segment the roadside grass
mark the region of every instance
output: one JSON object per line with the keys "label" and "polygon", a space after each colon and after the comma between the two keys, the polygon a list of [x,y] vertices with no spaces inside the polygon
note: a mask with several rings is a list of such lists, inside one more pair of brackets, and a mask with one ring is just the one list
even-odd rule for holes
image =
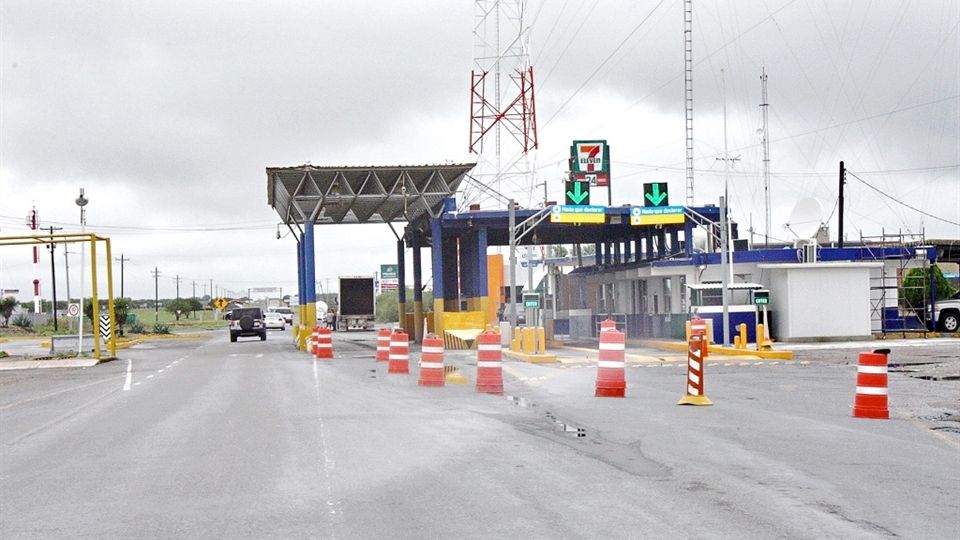
{"label": "roadside grass", "polygon": [[215,319],[212,311],[197,311],[192,314],[188,313],[182,314],[178,322],[175,314],[165,310],[156,312],[152,309],[133,309],[128,312],[134,314],[138,322],[148,331],[152,330],[155,323],[166,325],[172,330],[176,329],[191,330],[211,330],[223,328],[228,325],[228,321]]}

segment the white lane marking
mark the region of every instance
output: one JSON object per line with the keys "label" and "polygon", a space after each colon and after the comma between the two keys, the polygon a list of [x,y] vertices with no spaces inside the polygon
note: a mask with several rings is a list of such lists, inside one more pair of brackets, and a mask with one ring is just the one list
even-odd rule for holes
{"label": "white lane marking", "polygon": [[264,355],[261,353],[256,355],[256,358],[262,358]]}
{"label": "white lane marking", "polygon": [[134,386],[138,386],[142,384],[142,381],[137,381],[139,382],[134,383]]}
{"label": "white lane marking", "polygon": [[132,377],[132,360],[128,359],[128,364],[126,372],[125,382],[123,387],[123,391],[128,391],[131,389]]}
{"label": "white lane marking", "polygon": [[329,456],[325,435],[325,431],[322,410],[320,381],[318,370],[318,360],[314,358],[313,367],[313,374],[317,399],[317,408],[318,430],[322,462],[322,470],[325,482],[327,486],[327,498],[326,502],[330,519],[330,538],[335,538],[335,531],[334,527],[339,501],[334,497],[333,488],[333,470],[335,466],[335,461]]}
{"label": "white lane marking", "polygon": [[164,368],[168,369],[172,367],[173,366],[172,362],[171,364],[169,364]]}
{"label": "white lane marking", "polygon": [[155,374],[151,374],[146,377],[147,379],[154,378]]}
{"label": "white lane marking", "polygon": [[158,373],[160,373],[164,372],[166,368],[162,368],[158,370]]}

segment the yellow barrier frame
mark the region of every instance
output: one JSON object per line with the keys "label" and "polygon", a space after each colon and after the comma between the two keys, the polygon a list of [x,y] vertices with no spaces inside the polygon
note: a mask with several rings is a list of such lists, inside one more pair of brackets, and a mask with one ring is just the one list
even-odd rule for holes
{"label": "yellow barrier frame", "polygon": [[[56,243],[76,243],[89,242],[91,252],[90,256],[92,291],[91,295],[92,307],[92,320],[94,339],[94,351],[96,360],[103,360],[98,326],[99,322],[99,307],[96,250],[97,242],[104,242],[106,259],[108,303],[108,314],[110,322],[110,335],[108,345],[111,354],[110,358],[115,358],[117,349],[116,332],[116,323],[114,315],[114,301],[112,279],[112,256],[110,239],[106,237],[101,237],[93,233],[56,233],[51,235],[5,236],[0,236],[0,247],[22,245],[32,245]],[[82,333],[83,309],[81,305],[80,324]],[[53,309],[56,318],[56,305]],[[78,355],[82,355],[82,351],[78,351]]]}

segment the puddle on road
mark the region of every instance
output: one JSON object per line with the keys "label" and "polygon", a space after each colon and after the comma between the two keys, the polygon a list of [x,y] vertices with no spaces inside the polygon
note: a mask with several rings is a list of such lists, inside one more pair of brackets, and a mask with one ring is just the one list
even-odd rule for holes
{"label": "puddle on road", "polygon": [[[560,419],[550,411],[546,411],[545,416],[553,425],[556,428],[565,433],[584,439],[587,435],[586,429],[566,422]],[[534,408],[539,406],[525,398],[517,396],[508,395],[504,397],[515,405],[524,408]]]}

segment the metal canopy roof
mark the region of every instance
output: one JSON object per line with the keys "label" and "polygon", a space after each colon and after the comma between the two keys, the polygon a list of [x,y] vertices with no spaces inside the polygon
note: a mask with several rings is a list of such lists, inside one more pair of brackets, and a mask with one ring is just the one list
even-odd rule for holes
{"label": "metal canopy roof", "polygon": [[464,177],[476,163],[405,166],[318,167],[310,164],[293,167],[266,168],[267,178],[268,204],[276,210],[285,224],[312,222],[316,224],[410,222],[426,214],[438,218],[442,212],[444,199],[454,194]]}

